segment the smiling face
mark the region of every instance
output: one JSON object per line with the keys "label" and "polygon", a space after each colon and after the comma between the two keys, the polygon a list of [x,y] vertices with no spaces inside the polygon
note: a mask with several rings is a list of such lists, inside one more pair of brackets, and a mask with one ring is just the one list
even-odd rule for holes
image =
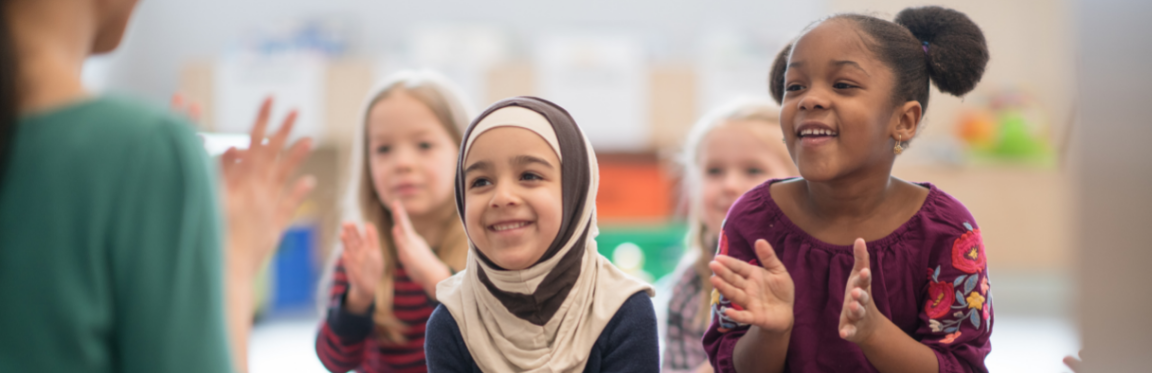
{"label": "smiling face", "polygon": [[495,264],[507,270],[520,270],[530,267],[538,261],[556,238],[562,219],[561,168],[558,156],[544,139],[532,131],[517,127],[497,127],[480,134],[471,144],[464,162],[464,212],[465,228],[476,247]]}
{"label": "smiling face", "polygon": [[712,129],[702,141],[697,160],[701,173],[701,200],[704,223],[709,236],[716,235],[729,209],[738,197],[750,189],[772,178],[783,178],[795,175],[795,169],[784,145],[779,141],[780,133],[776,126],[756,120],[740,120],[727,122]]}
{"label": "smiling face", "polygon": [[458,146],[446,129],[430,108],[403,90],[398,90],[378,101],[370,110],[367,125],[369,163],[374,189],[385,204],[400,200],[408,214],[414,217],[425,216],[451,203],[452,199],[454,174]]}
{"label": "smiling face", "polygon": [[875,57],[851,20],[833,19],[821,23],[798,39],[792,51],[784,78],[784,94],[781,111],[781,124],[789,151],[803,177],[810,181],[828,181],[862,172],[889,172],[894,160],[893,148],[898,134],[905,142],[914,136],[920,116],[920,106],[916,101],[893,103],[894,76],[891,69]]}

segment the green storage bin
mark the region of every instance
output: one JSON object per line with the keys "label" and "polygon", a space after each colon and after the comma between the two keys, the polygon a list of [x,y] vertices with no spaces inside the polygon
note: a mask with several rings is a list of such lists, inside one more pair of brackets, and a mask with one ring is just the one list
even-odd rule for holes
{"label": "green storage bin", "polygon": [[[622,269],[646,280],[653,282],[669,274],[675,270],[684,252],[683,242],[687,229],[684,222],[671,222],[659,224],[600,224],[600,234],[597,238],[598,251]],[[642,265],[636,266],[637,259],[642,260]],[[618,249],[627,251],[616,255]]]}

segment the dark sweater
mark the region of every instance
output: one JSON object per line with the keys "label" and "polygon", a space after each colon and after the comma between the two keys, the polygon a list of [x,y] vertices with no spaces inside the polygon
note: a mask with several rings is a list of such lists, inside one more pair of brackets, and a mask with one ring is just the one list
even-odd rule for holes
{"label": "dark sweater", "polygon": [[[652,302],[645,292],[638,292],[625,301],[601,333],[591,351],[584,372],[588,373],[603,372],[659,372],[657,324]],[[481,372],[468,350],[456,322],[450,312],[441,304],[434,311],[427,324],[425,343],[425,350],[429,371],[433,373],[468,372]]]}

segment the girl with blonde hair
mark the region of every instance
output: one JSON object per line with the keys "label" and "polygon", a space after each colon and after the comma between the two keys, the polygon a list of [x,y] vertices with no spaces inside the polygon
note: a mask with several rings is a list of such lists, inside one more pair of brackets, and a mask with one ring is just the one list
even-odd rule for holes
{"label": "girl with blonde hair", "polygon": [[468,244],[455,209],[453,197],[453,179],[462,128],[468,124],[471,113],[458,89],[440,75],[429,71],[404,71],[391,76],[370,93],[353,145],[352,174],[348,196],[350,217],[363,223],[345,222],[340,235],[344,248],[331,270],[327,316],[317,336],[316,349],[321,362],[332,372],[425,372],[424,347],[425,324],[436,305],[435,291],[437,283],[464,268]]}
{"label": "girl with blonde hair", "polygon": [[744,192],[769,179],[796,176],[796,170],[784,144],[778,140],[780,136],[778,106],[767,98],[741,98],[732,101],[703,116],[689,132],[681,159],[684,170],[684,187],[689,203],[689,229],[685,243],[688,249],[669,303],[662,368],[664,372],[711,372],[701,340],[709,322],[709,296],[713,288],[708,280],[712,273],[708,266],[716,249],[718,233],[727,210]]}

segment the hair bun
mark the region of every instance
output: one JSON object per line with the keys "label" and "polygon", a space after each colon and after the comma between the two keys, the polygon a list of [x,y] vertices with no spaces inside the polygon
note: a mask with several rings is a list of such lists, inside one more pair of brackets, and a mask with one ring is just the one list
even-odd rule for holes
{"label": "hair bun", "polygon": [[989,58],[989,54],[984,35],[980,29],[968,16],[958,11],[937,6],[926,6],[903,9],[896,17],[894,22],[907,28],[919,40],[925,44],[928,64],[928,75],[940,91],[957,96],[970,92],[981,79]]}

